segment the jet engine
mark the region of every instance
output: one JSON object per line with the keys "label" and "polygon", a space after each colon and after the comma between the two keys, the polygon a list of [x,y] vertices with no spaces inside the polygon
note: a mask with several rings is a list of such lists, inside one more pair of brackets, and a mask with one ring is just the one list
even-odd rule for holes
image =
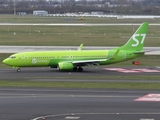
{"label": "jet engine", "polygon": [[62,70],[73,70],[74,66],[71,62],[62,62],[58,63],[58,65],[57,69]]}

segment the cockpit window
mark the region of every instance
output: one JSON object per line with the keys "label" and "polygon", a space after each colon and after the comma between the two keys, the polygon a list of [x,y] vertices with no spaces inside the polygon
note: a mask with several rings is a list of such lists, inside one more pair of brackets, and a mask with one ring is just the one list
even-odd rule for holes
{"label": "cockpit window", "polygon": [[17,57],[15,56],[10,56],[9,58],[13,59]]}

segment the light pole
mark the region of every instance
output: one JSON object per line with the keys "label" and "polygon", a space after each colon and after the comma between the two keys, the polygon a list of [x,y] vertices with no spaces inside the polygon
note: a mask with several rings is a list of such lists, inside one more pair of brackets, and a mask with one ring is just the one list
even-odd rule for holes
{"label": "light pole", "polygon": [[16,0],[13,0],[14,13],[15,16],[16,14]]}

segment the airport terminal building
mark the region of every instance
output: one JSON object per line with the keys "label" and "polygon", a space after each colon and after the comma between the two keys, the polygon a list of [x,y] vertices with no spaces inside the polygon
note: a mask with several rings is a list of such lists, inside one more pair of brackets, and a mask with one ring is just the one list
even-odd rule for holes
{"label": "airport terminal building", "polygon": [[40,10],[35,10],[34,12],[33,10],[33,15],[45,16],[48,15],[48,11]]}

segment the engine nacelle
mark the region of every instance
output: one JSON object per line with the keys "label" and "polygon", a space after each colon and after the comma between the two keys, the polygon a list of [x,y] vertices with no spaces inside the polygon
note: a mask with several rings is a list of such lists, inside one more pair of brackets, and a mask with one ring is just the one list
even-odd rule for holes
{"label": "engine nacelle", "polygon": [[59,63],[58,64],[58,69],[61,70],[73,70],[74,66],[71,62],[61,62]]}

